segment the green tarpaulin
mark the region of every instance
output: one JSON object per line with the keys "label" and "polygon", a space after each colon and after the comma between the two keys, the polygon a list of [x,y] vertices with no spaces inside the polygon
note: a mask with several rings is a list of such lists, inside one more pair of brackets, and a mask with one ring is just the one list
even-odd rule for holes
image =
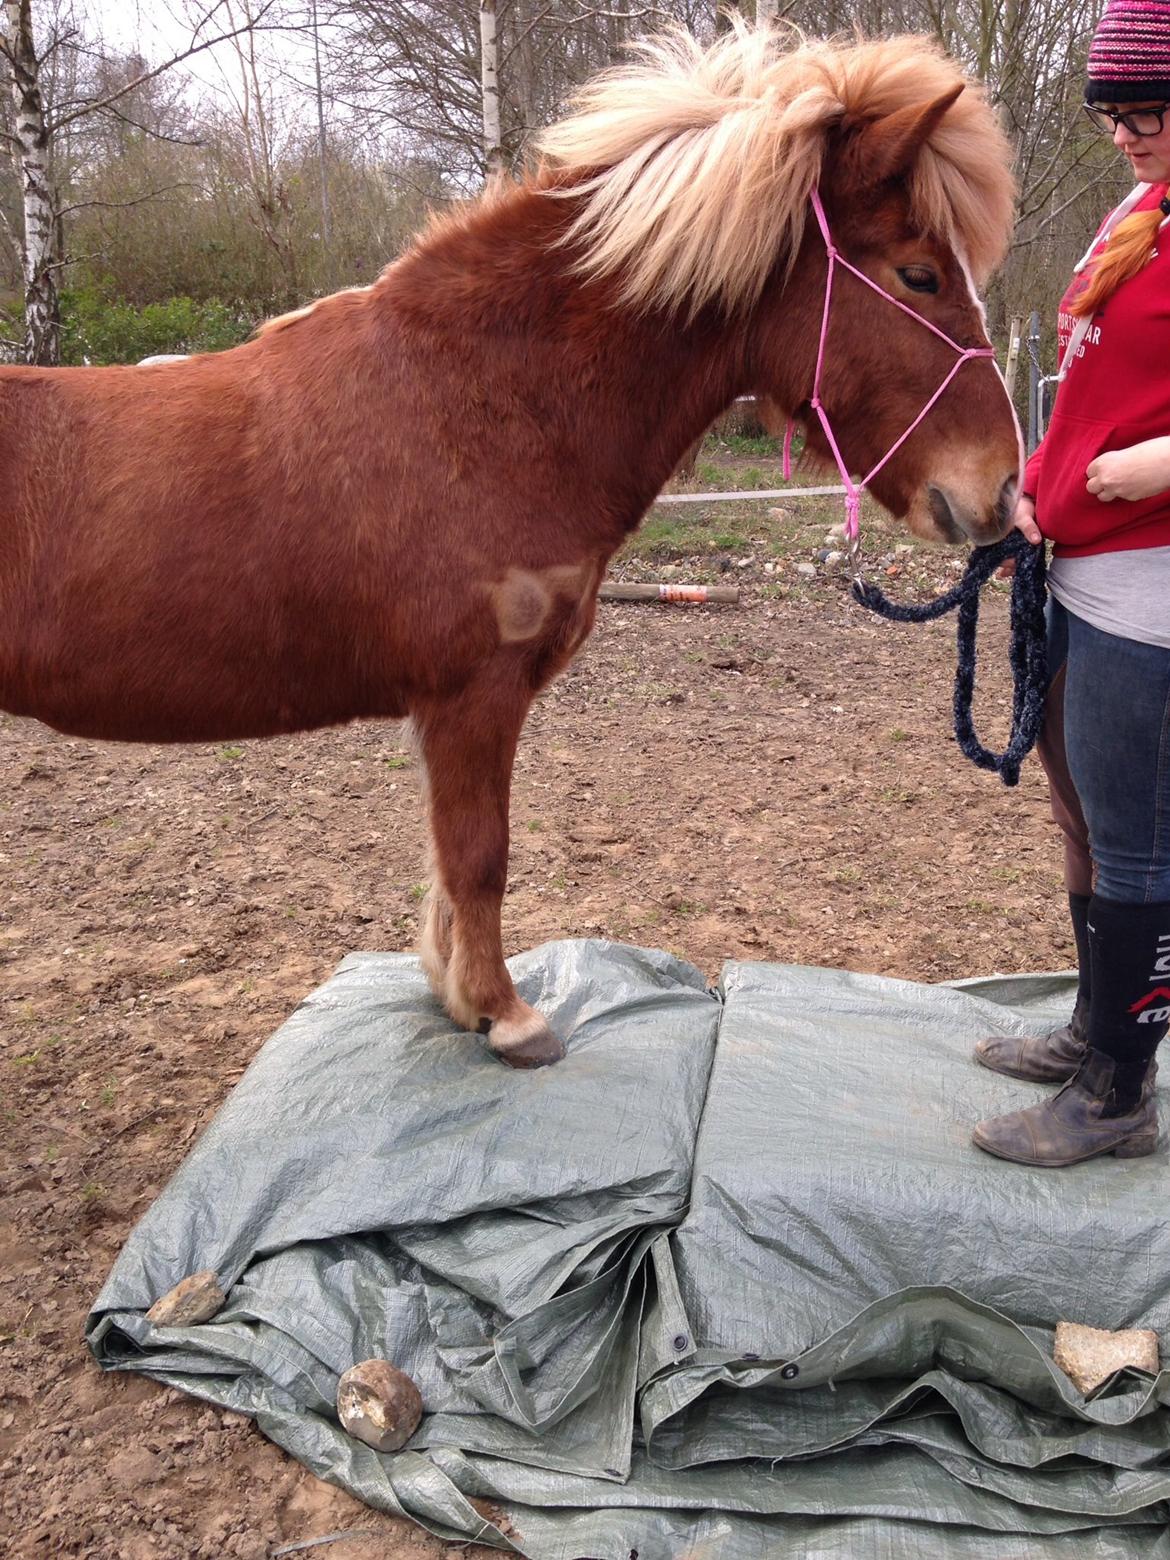
{"label": "green tarpaulin", "polygon": [[[1058,1320],[1170,1332],[1170,1232],[1166,1154],[1042,1173],[991,1159],[969,1146],[971,1123],[1041,1092],[972,1064],[974,1038],[1062,1022],[1072,1000],[1066,977],[1018,977],[929,986],[808,967],[730,963],[715,994],[694,969],[665,954],[602,942],[560,942],[511,961],[518,987],[568,1041],[567,1059],[538,1073],[511,1072],[442,1015],[412,957],[355,954],[269,1040],[167,1189],[132,1234],[93,1309],[89,1341],[103,1367],[138,1370],[255,1418],[291,1454],[377,1508],[406,1513],[450,1539],[478,1538],[541,1560],[772,1556],[1023,1559],[1039,1555],[1170,1560],[1170,1376],[1122,1372],[1087,1402],[1051,1360]],[[427,1413],[407,1451],[383,1456],[346,1436],[332,1413],[339,1373],[373,1355],[393,1360],[419,1383]],[[186,1274],[213,1267],[229,1303],[203,1326],[156,1329],[143,1312]],[[480,1496],[507,1512],[506,1537],[470,1503]]]}

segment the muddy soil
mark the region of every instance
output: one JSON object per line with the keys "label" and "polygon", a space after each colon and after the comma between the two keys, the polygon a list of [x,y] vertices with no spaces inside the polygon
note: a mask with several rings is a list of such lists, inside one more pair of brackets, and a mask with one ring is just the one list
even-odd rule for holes
{"label": "muddy soil", "polygon": [[[67,739],[30,722],[0,724],[0,1548],[6,1555],[249,1560],[340,1530],[356,1535],[320,1550],[334,1560],[421,1560],[455,1551],[407,1524],[376,1515],[305,1473],[246,1423],[135,1377],[100,1377],[81,1344],[83,1318],[120,1246],[266,1037],[349,950],[411,948],[425,886],[424,834],[415,766],[399,729],[371,724],[286,740],[183,749],[108,746]],[[797,572],[816,552],[773,542],[747,556],[705,557],[695,569],[744,587],[739,608],[602,606],[596,634],[571,670],[535,707],[521,748],[514,791],[512,872],[503,916],[510,951],[560,936],[603,936],[672,949],[715,976],[725,958],[797,961],[925,980],[1068,966],[1073,955],[1061,908],[1059,854],[1034,759],[1015,791],[963,761],[949,735],[953,628],[887,626],[853,605],[832,566]],[[992,588],[980,704],[989,735],[1002,738],[1008,703],[1005,594]],[[953,565],[935,554],[914,584],[933,588]],[[627,565],[627,575],[655,576],[654,560]]]}

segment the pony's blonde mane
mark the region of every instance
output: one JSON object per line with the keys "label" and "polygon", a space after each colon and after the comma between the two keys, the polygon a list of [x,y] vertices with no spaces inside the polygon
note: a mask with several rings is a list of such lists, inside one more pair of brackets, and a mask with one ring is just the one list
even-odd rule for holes
{"label": "pony's blonde mane", "polygon": [[[570,115],[544,132],[539,142],[551,193],[575,196],[583,203],[567,237],[581,245],[580,269],[593,276],[621,274],[623,295],[633,305],[696,309],[715,300],[731,310],[751,306],[778,261],[793,260],[801,242],[812,187],[821,179],[830,133],[843,120],[870,121],[940,97],[967,79],[930,39],[905,36],[881,41],[807,42],[793,32],[739,23],[707,49],[681,29],[636,45],[634,62],[599,76],[579,90]],[[1003,256],[1009,238],[1014,194],[1008,143],[980,87],[971,82],[930,136],[907,183],[914,223],[962,253],[981,282]]]}

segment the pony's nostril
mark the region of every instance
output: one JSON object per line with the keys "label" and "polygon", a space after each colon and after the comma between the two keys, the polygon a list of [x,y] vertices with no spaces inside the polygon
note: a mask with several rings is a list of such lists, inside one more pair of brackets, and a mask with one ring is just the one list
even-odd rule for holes
{"label": "pony's nostril", "polygon": [[1011,526],[1015,511],[1019,489],[1017,479],[1013,477],[1006,480],[1001,488],[996,507],[996,519],[1001,529],[1005,532]]}
{"label": "pony's nostril", "polygon": [[931,515],[942,537],[946,540],[954,542],[963,542],[966,538],[966,533],[957,521],[949,500],[944,491],[932,484],[927,487],[928,502]]}

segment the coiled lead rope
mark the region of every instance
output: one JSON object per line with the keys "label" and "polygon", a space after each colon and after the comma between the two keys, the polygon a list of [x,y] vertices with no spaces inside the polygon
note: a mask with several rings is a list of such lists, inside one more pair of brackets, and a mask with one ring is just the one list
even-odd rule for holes
{"label": "coiled lead rope", "polygon": [[[1038,739],[1043,722],[1047,683],[1045,607],[1046,599],[1046,560],[1044,544],[1030,544],[1018,530],[1013,530],[999,542],[972,550],[964,576],[950,591],[919,607],[891,603],[877,586],[857,579],[852,590],[858,603],[894,622],[921,622],[936,619],[957,608],[957,665],[953,699],[955,737],[962,752],[979,767],[997,772],[1006,786],[1017,785],[1021,764]],[[1010,609],[1010,660],[1013,678],[1012,728],[1006,748],[999,755],[984,747],[975,732],[972,711],[976,667],[977,635],[980,590],[993,573],[1010,558],[1015,560]]]}

